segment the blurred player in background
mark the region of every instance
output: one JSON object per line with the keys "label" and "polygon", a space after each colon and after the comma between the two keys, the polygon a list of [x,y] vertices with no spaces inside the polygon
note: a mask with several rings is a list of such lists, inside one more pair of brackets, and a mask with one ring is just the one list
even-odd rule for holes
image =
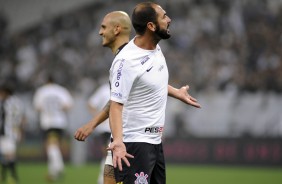
{"label": "blurred player in background", "polygon": [[1,183],[5,183],[7,179],[8,181],[7,174],[9,170],[11,174],[11,179],[10,183],[18,183],[18,175],[16,169],[16,153],[17,143],[21,140],[22,136],[23,125],[25,120],[24,111],[21,102],[13,93],[12,89],[7,86],[1,86],[0,89],[0,151],[1,157],[0,155],[1,161]]}
{"label": "blurred player in background", "polygon": [[[101,27],[99,33],[102,37],[102,44],[104,47],[108,47],[112,50],[113,54],[117,55],[128,42],[130,37],[131,29],[131,22],[129,17],[126,12],[119,11],[115,11],[106,15],[101,23]],[[101,111],[94,116],[92,120],[80,128],[76,131],[74,137],[80,141],[84,141],[92,132],[98,125],[108,119],[109,115],[109,109],[110,105],[109,101],[110,93],[110,88],[109,83],[102,88],[107,88],[108,92],[104,95],[108,97],[107,103]],[[112,158],[111,151],[108,151],[105,163],[104,174],[104,184],[115,184],[114,171],[112,163]],[[109,126],[108,121],[107,122],[107,126]],[[109,135],[108,141],[110,137]]]}
{"label": "blurred player in background", "polygon": [[[108,102],[110,98],[110,89],[108,81],[107,82],[101,85],[90,98],[88,102],[88,104],[90,111],[93,116],[93,117],[103,109],[103,108]],[[106,149],[110,141],[110,137],[111,133],[109,125],[109,120],[107,119],[99,126],[95,130],[99,137],[102,143],[102,151],[104,156],[106,156],[107,151]],[[103,174],[105,162],[105,158],[103,158],[101,162],[100,175],[99,173],[98,180],[98,184],[103,184]]]}
{"label": "blurred player in background", "polygon": [[64,171],[64,163],[62,153],[60,148],[60,144],[67,126],[67,111],[72,107],[73,103],[73,99],[69,91],[65,88],[55,83],[52,77],[49,77],[47,83],[36,90],[34,97],[33,102],[35,109],[39,112],[40,120],[40,126],[43,131],[46,153],[47,151],[48,168],[48,172],[47,179],[50,181],[55,181],[59,179],[62,175]]}

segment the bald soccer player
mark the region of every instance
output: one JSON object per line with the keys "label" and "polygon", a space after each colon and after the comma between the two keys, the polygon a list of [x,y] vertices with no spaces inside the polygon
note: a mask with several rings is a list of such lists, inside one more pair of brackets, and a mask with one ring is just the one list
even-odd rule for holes
{"label": "bald soccer player", "polygon": [[[101,28],[100,29],[99,34],[102,38],[102,45],[111,49],[114,55],[116,56],[129,41],[131,30],[131,22],[128,14],[122,11],[115,11],[106,15],[103,20],[101,24]],[[92,118],[92,120],[78,129],[75,133],[74,138],[80,141],[84,141],[94,130],[97,126],[108,119],[109,113],[110,101],[109,101],[100,112],[98,112],[96,116]],[[115,184],[114,170],[112,162],[112,156],[111,151],[108,151],[105,163],[104,172],[104,184]],[[110,93],[109,98],[110,100]]]}

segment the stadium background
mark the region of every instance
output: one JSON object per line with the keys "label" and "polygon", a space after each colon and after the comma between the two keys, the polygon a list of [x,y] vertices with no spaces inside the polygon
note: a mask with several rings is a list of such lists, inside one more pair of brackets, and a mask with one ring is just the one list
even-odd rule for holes
{"label": "stadium background", "polygon": [[[259,1],[247,0],[168,0],[166,1],[155,1],[163,6],[172,20],[170,28],[172,35],[170,40],[160,42],[167,61],[170,73],[170,84],[177,87],[188,83],[191,89],[190,93],[201,103],[202,109],[198,110],[168,98],[166,125],[164,138],[166,155],[168,163],[194,164],[271,166],[282,167],[282,60],[282,0],[263,0]],[[133,7],[140,1],[134,0],[129,1],[119,0],[52,0],[48,1],[40,0],[0,0],[0,84],[8,81],[13,84],[19,97],[23,100],[27,116],[27,125],[25,129],[25,138],[19,148],[19,160],[24,161],[35,162],[44,160],[44,156],[41,146],[41,139],[38,123],[38,117],[32,106],[32,99],[35,89],[44,82],[44,78],[49,74],[53,74],[58,82],[70,89],[75,99],[75,105],[69,116],[70,125],[68,130],[69,136],[65,141],[64,155],[70,164],[81,165],[91,161],[95,162],[100,160],[99,140],[88,139],[85,144],[75,141],[72,137],[75,130],[91,118],[86,105],[87,99],[98,86],[101,79],[106,77],[113,57],[109,50],[101,47],[101,39],[98,32],[102,17],[107,13],[113,10],[123,10],[131,14]]]}

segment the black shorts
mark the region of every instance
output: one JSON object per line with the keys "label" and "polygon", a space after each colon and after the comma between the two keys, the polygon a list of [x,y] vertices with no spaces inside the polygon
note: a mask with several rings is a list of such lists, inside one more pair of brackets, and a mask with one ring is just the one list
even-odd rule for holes
{"label": "black shorts", "polygon": [[115,176],[117,183],[126,184],[166,184],[165,163],[162,144],[153,145],[155,144],[133,142],[135,143],[125,143],[126,148],[128,153],[133,155],[135,158],[128,158],[131,165],[130,167],[127,167],[125,163],[123,163],[123,170],[119,172],[118,166],[115,170]]}
{"label": "black shorts", "polygon": [[51,135],[55,136],[57,137],[59,141],[61,141],[64,135],[64,131],[63,129],[53,128],[49,128],[51,129],[43,130],[43,139],[45,140]]}

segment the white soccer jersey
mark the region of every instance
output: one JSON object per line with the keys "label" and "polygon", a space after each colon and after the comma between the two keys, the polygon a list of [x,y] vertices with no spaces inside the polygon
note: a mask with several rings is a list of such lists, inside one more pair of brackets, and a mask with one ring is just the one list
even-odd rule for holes
{"label": "white soccer jersey", "polygon": [[48,84],[41,87],[37,90],[35,94],[33,103],[35,108],[40,110],[40,118],[41,128],[45,130],[51,128],[59,128],[63,129],[66,128],[67,122],[66,114],[63,108],[67,106],[68,107],[72,106],[73,102],[72,96],[70,94],[65,88],[59,85],[55,84]]}
{"label": "white soccer jersey", "polygon": [[[108,83],[101,85],[90,98],[88,102],[90,106],[95,108],[98,110],[102,110],[108,102],[110,98],[110,88],[109,83]],[[99,132],[110,132],[109,120],[107,119],[96,128],[96,131]]]}
{"label": "white soccer jersey", "polygon": [[166,61],[158,44],[155,50],[145,50],[140,48],[135,45],[132,39],[122,50],[116,57],[113,62],[110,71],[111,95],[111,100],[123,104],[122,121],[123,119],[123,136],[124,142],[145,142],[153,144],[157,144],[161,143],[161,136],[163,131],[165,116],[165,112],[168,90],[168,73]]}

